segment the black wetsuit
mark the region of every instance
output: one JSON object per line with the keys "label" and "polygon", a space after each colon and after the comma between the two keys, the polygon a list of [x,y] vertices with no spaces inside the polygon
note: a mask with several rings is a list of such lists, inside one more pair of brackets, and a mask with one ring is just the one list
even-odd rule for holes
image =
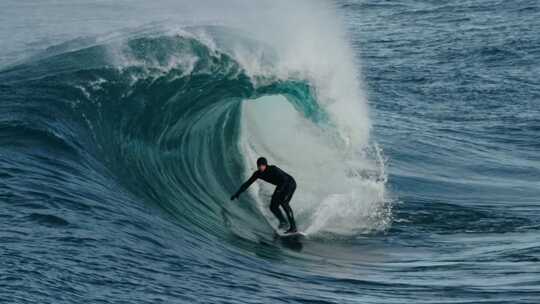
{"label": "black wetsuit", "polygon": [[296,230],[296,225],[294,219],[293,212],[289,204],[290,201],[296,189],[296,183],[293,177],[288,174],[276,166],[270,165],[262,172],[258,170],[253,173],[253,174],[240,188],[233,197],[238,197],[243,192],[248,189],[251,184],[259,178],[276,186],[276,188],[272,196],[270,205],[270,209],[280,222],[280,227],[285,223],[285,219],[279,208],[280,204],[287,215],[291,229]]}

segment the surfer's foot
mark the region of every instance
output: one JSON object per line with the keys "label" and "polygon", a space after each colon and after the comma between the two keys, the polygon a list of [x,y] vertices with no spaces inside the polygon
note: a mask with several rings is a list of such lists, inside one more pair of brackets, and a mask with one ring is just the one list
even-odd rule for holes
{"label": "surfer's foot", "polygon": [[297,231],[296,227],[291,227],[284,233],[296,233]]}
{"label": "surfer's foot", "polygon": [[288,225],[287,224],[286,222],[280,222],[278,226],[278,229],[282,229],[280,230],[286,229],[284,228]]}

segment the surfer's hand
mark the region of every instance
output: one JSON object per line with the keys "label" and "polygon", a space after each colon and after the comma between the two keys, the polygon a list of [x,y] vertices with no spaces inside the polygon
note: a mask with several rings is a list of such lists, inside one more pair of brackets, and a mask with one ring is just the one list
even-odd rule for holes
{"label": "surfer's hand", "polygon": [[230,197],[231,201],[236,199],[239,197],[235,194],[234,194]]}

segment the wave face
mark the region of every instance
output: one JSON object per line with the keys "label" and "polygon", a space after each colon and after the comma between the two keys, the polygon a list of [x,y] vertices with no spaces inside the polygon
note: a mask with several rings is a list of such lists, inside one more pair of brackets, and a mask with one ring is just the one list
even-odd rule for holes
{"label": "wave face", "polygon": [[[0,28],[0,37],[7,45],[0,53],[0,202],[4,208],[0,213],[0,296],[8,302],[91,302],[254,303],[402,303],[405,297],[416,303],[448,302],[469,303],[492,299],[494,303],[537,303],[538,215],[537,117],[531,92],[539,87],[521,67],[534,65],[537,48],[515,49],[509,35],[497,34],[502,45],[484,45],[481,38],[493,20],[485,16],[486,8],[499,13],[508,26],[500,31],[518,32],[538,47],[538,37],[516,30],[528,25],[504,14],[518,14],[525,20],[539,11],[524,4],[514,11],[486,0],[477,6],[337,1],[331,6],[322,1],[221,2],[205,1],[165,1],[159,7],[138,1],[95,4],[77,1],[36,4],[46,16],[75,16],[51,25],[35,17],[21,25],[18,17],[7,18],[15,33]],[[261,154],[294,176],[298,185],[292,204],[300,229],[308,235],[302,242],[274,238],[276,222],[267,208],[274,187],[257,182],[236,202],[228,198],[255,168],[254,162]],[[409,21],[412,15],[435,28],[447,29],[462,21],[469,26],[466,37],[442,38]],[[8,1],[0,6],[10,16],[33,15],[33,7]],[[360,75],[359,57],[364,59],[365,78]],[[20,41],[31,27],[32,42]],[[464,12],[469,17],[455,21],[455,12]],[[499,69],[513,71],[507,76],[491,72]],[[366,95],[374,106],[370,116]],[[456,62],[471,69],[456,69]]]}
{"label": "wave face", "polygon": [[[212,39],[211,47],[190,32],[169,36],[148,34],[106,44],[78,47],[58,46],[55,53],[9,69],[3,75],[8,88],[26,94],[23,98],[32,100],[40,96],[42,104],[52,105],[66,116],[59,125],[73,124],[84,131],[85,143],[79,142],[82,134],[27,126],[22,127],[26,132],[46,132],[54,140],[71,148],[78,154],[88,154],[113,174],[116,180],[135,196],[156,204],[179,219],[208,232],[223,231],[223,216],[236,208],[226,201],[252,169],[257,155],[267,155],[295,174],[300,182],[306,180],[305,189],[320,187],[318,180],[308,180],[309,175],[316,177],[320,167],[313,171],[309,167],[324,166],[327,173],[351,174],[335,166],[348,160],[337,149],[347,147],[330,115],[317,99],[316,90],[307,80],[293,78],[283,79],[271,74],[257,76],[249,75],[239,62],[218,48],[211,36],[227,37],[246,48],[255,43],[227,33],[225,28],[190,29],[204,34],[204,39]],[[380,171],[374,182],[353,176],[342,175],[340,182],[357,179],[381,199],[370,202],[376,204],[384,198],[384,177]],[[317,216],[317,210],[326,207],[313,205],[313,201],[325,199],[322,193],[308,191],[312,197],[304,198],[300,217]],[[267,106],[242,106],[242,101],[271,104]],[[305,229],[316,232],[328,230],[310,224]],[[294,127],[304,131],[292,136],[288,133]],[[336,189],[328,183],[327,196]],[[346,194],[353,186],[348,185],[341,190]],[[354,235],[355,231],[337,231]]]}

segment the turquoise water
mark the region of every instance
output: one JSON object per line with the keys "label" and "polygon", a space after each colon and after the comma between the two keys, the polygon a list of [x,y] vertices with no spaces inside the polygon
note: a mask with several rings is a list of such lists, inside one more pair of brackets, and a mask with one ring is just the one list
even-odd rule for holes
{"label": "turquoise water", "polygon": [[[5,17],[0,20],[0,178],[0,298],[9,303],[157,303],[538,303],[540,299],[539,265],[540,141],[540,66],[540,7],[536,1],[429,1],[299,1],[165,2],[5,1],[0,5]],[[275,221],[267,208],[272,188],[258,183],[236,203],[228,199],[254,167],[254,160],[261,154],[296,177],[299,187],[291,204],[305,238],[299,242],[274,238]]]}

